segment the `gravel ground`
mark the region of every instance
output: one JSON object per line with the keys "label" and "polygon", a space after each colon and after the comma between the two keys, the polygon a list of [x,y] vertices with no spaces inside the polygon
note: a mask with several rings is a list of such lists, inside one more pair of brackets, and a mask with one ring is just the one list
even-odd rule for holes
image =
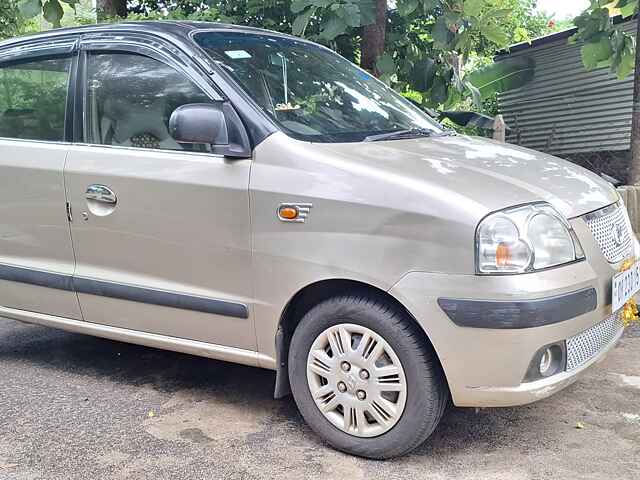
{"label": "gravel ground", "polygon": [[387,480],[414,478],[437,479],[638,479],[640,467],[640,330],[632,328],[605,361],[591,369],[580,381],[550,399],[526,407],[479,410],[450,408],[435,434],[413,454],[391,461],[369,461],[338,453],[323,445],[302,421],[291,398],[277,401],[272,399],[274,375],[267,371],[1,320],[0,325],[0,479],[248,479],[313,478],[354,480],[380,478]]}

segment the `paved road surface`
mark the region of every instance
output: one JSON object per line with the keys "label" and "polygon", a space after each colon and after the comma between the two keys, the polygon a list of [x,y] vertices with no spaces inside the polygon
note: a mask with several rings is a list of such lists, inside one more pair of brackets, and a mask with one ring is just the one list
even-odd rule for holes
{"label": "paved road surface", "polygon": [[[274,401],[271,396],[274,376],[271,372],[1,320],[0,325],[0,480],[9,479],[285,479],[448,479],[640,479],[640,330],[630,330],[615,351],[577,383],[552,398],[529,407],[481,410],[450,408],[435,435],[410,456],[387,462],[368,461],[338,453],[323,445],[303,423],[291,399]],[[575,428],[579,421],[585,428]]]}

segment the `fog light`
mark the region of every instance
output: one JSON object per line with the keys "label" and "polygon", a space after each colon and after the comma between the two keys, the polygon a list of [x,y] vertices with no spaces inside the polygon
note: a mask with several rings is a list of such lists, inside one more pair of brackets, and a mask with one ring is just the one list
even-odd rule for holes
{"label": "fog light", "polygon": [[553,353],[551,348],[547,348],[542,355],[539,366],[539,371],[540,375],[544,377],[547,376],[552,366],[553,360]]}
{"label": "fog light", "polygon": [[566,349],[565,342],[558,342],[558,343],[547,345],[538,350],[533,357],[523,381],[529,382],[552,376],[565,370],[566,366]]}

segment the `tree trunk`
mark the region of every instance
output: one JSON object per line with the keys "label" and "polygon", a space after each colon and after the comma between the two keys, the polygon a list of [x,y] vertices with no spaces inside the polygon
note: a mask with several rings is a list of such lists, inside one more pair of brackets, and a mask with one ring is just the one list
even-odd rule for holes
{"label": "tree trunk", "polygon": [[640,39],[640,18],[637,18],[636,43],[636,53],[634,77],[633,105],[632,112],[631,143],[631,160],[629,180],[629,184],[640,184],[640,45],[637,44]]}
{"label": "tree trunk", "polygon": [[379,73],[376,68],[376,63],[378,59],[384,52],[387,14],[387,0],[375,0],[376,16],[376,21],[374,24],[363,26],[363,35],[361,49],[361,67],[377,76]]}
{"label": "tree trunk", "polygon": [[105,21],[117,17],[126,17],[127,13],[127,0],[97,0],[96,6],[97,16],[98,21]]}

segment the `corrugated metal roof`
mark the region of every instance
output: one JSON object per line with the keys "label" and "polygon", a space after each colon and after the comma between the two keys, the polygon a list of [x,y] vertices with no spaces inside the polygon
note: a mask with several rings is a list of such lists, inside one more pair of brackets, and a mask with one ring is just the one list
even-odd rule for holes
{"label": "corrugated metal roof", "polygon": [[[534,79],[522,88],[499,94],[498,106],[511,130],[507,136],[508,142],[559,155],[586,152],[625,150],[630,149],[630,138],[633,85],[632,75],[621,81],[606,68],[587,72],[582,63],[579,44],[569,45],[565,35],[526,49],[518,49],[510,54],[497,57],[498,61],[516,57],[531,57],[535,63]],[[622,29],[635,35],[635,20],[622,23]]]}
{"label": "corrugated metal roof", "polygon": [[[508,55],[519,51],[537,47],[563,39],[567,39],[578,31],[576,27],[573,27],[568,29],[557,32],[533,39],[534,40],[517,43],[505,48],[497,53],[498,57]],[[616,25],[628,21],[628,19],[623,18],[620,14],[612,18],[613,23]]]}

